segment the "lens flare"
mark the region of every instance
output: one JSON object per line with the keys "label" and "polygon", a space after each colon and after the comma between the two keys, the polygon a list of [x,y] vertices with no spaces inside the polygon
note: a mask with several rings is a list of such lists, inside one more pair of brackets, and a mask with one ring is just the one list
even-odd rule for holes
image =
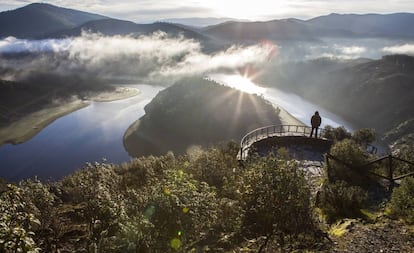
{"label": "lens flare", "polygon": [[173,238],[170,242],[170,247],[175,250],[179,250],[181,248],[182,244],[181,240],[177,238]]}

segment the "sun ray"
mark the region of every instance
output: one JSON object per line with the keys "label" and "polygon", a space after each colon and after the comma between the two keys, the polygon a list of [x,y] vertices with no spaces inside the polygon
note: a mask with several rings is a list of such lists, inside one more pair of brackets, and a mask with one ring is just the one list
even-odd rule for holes
{"label": "sun ray", "polygon": [[213,79],[217,79],[221,82],[228,86],[250,94],[256,94],[260,95],[265,93],[266,89],[255,84],[246,76],[236,75],[222,75],[218,74],[213,76]]}

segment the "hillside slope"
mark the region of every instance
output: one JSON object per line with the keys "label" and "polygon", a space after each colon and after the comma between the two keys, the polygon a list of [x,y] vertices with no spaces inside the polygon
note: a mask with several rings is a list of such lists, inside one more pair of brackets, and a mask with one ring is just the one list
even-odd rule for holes
{"label": "hillside slope", "polygon": [[105,16],[69,9],[59,7],[48,4],[40,3],[34,3],[18,9],[0,13],[0,38],[11,36],[19,38],[31,38],[41,36],[45,34],[75,27],[89,21],[107,18]]}
{"label": "hillside slope", "polygon": [[280,124],[280,120],[278,112],[273,106],[258,96],[249,94],[209,81],[197,78],[193,78],[181,81],[159,93],[145,108],[145,116],[128,130],[124,137],[124,144],[130,155],[135,156],[163,154],[170,150],[176,153],[183,153],[192,146],[202,145],[203,146],[215,144],[222,141],[239,140],[243,135],[252,130],[265,125]]}
{"label": "hillside slope", "polygon": [[414,102],[414,57],[403,55],[390,55],[378,60],[368,60],[364,59],[344,61],[329,59],[322,59],[297,63],[290,63],[280,66],[274,66],[261,81],[298,94],[342,116],[359,127],[365,127],[376,128],[381,134],[403,122],[413,118],[414,110],[412,106]]}
{"label": "hillside slope", "polygon": [[47,34],[42,37],[54,38],[71,37],[80,36],[83,31],[87,31],[95,33],[100,33],[106,35],[125,35],[130,34],[134,35],[149,34],[157,31],[161,31],[167,33],[167,34],[176,36],[180,34],[188,38],[191,38],[203,41],[204,40],[208,40],[208,38],[204,36],[197,32],[172,24],[159,22],[151,24],[137,24],[129,21],[113,19],[103,19],[101,20],[95,20],[87,22],[79,26],[69,29]]}

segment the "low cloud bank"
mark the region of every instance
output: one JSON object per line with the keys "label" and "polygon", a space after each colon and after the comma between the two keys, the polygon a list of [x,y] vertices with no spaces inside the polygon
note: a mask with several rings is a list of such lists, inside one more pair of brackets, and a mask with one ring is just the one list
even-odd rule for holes
{"label": "low cloud bank", "polygon": [[391,54],[401,54],[414,55],[414,44],[406,44],[402,45],[399,45],[387,47],[384,47],[382,50],[383,52]]}
{"label": "low cloud bank", "polygon": [[363,46],[355,46],[357,45],[348,46],[336,44],[332,45],[316,46],[312,46],[308,48],[310,53],[306,56],[307,59],[322,58],[320,57],[327,58],[331,58],[348,60],[349,59],[354,59],[362,57],[367,53],[367,49]]}
{"label": "low cloud bank", "polygon": [[225,50],[211,54],[206,54],[202,52],[201,44],[194,40],[181,37],[169,37],[166,33],[158,32],[151,35],[137,37],[127,36],[106,36],[99,34],[83,33],[81,37],[63,39],[37,40],[22,40],[10,37],[0,41],[0,78],[5,76],[17,79],[22,79],[33,73],[42,72],[66,75],[90,75],[108,79],[141,80],[151,82],[172,80],[183,76],[201,74],[207,74],[214,71],[225,69],[236,69],[248,65],[259,66],[267,62],[274,53],[276,46],[267,44],[257,45],[247,47],[233,46]]}

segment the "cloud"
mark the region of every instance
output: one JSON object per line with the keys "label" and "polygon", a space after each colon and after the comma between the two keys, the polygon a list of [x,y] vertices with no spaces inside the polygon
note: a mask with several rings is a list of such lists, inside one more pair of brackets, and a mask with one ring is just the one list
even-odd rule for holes
{"label": "cloud", "polygon": [[0,62],[0,69],[13,70],[16,79],[21,79],[33,73],[45,72],[66,75],[85,75],[96,76],[106,79],[119,79],[142,80],[150,82],[171,81],[182,76],[201,75],[216,71],[227,69],[235,69],[250,65],[256,66],[266,63],[275,50],[275,46],[267,44],[244,47],[233,46],[226,50],[210,54],[202,53],[202,47],[198,41],[187,39],[181,36],[171,37],[164,33],[159,32],[149,35],[136,37],[130,36],[104,36],[100,34],[83,33],[80,37],[58,40],[22,40],[10,37],[0,41],[0,55],[4,54]]}
{"label": "cloud", "polygon": [[367,51],[366,48],[358,46],[353,46],[349,47],[340,47],[338,48],[343,54],[348,55],[356,55],[358,56]]}
{"label": "cloud", "polygon": [[382,51],[386,53],[393,54],[401,54],[414,55],[414,44],[405,44],[403,45],[399,45],[386,47],[382,48]]}
{"label": "cloud", "polygon": [[354,59],[362,57],[366,57],[369,52],[365,46],[347,45],[340,44],[336,43],[329,43],[327,44],[314,46],[310,46],[305,50],[308,54],[304,57],[307,59],[322,58],[320,57],[327,58],[331,58],[347,60],[350,59]]}

